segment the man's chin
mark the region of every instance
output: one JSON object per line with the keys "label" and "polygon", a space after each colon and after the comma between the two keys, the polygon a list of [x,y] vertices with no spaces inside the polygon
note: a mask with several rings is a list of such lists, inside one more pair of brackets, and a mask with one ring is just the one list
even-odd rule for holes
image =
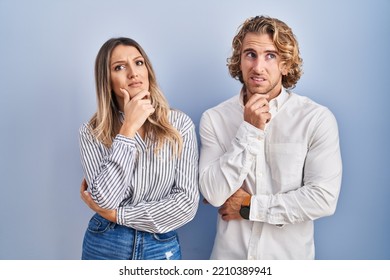
{"label": "man's chin", "polygon": [[250,94],[255,95],[253,94],[266,95],[268,92],[269,91],[261,87],[257,87],[251,86],[250,87],[246,87],[247,90]]}

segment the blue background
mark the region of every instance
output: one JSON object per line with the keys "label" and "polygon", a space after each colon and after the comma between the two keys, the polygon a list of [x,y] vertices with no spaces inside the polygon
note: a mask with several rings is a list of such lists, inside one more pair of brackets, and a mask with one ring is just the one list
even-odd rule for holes
{"label": "blue background", "polygon": [[[262,14],[279,18],[291,26],[299,41],[304,64],[304,74],[294,91],[331,108],[338,120],[344,169],[343,183],[336,215],[316,221],[316,258],[323,259],[390,259],[389,224],[390,202],[390,183],[389,115],[388,68],[390,60],[390,1],[382,0],[340,1],[278,1],[246,0],[238,1],[218,0],[212,1],[142,0],[38,1],[0,0],[0,189],[0,259],[79,259],[84,231],[92,212],[79,199],[79,188],[82,176],[78,144],[78,129],[95,111],[95,100],[93,66],[98,49],[109,37],[126,36],[136,39],[145,49],[153,63],[159,83],[171,105],[184,111],[192,118],[198,128],[200,116],[203,111],[238,93],[241,85],[227,74],[226,60],[231,50],[231,41],[241,23],[248,17]],[[196,218],[180,230],[184,259],[208,259],[212,247],[215,230],[216,210],[201,203]]]}

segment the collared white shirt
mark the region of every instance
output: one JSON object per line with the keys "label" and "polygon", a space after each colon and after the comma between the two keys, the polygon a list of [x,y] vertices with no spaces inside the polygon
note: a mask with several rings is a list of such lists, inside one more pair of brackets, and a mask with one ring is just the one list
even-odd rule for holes
{"label": "collared white shirt", "polygon": [[117,223],[142,231],[158,233],[162,233],[177,229],[193,219],[197,211],[199,199],[198,178],[198,149],[194,123],[187,115],[179,111],[171,110],[169,114],[169,120],[182,136],[183,142],[182,151],[179,158],[175,158],[171,152],[171,148],[166,141],[160,150],[156,153],[156,144],[148,138],[142,139],[138,133],[132,139],[119,134],[115,138],[110,148],[108,148],[96,139],[89,128],[89,124],[84,124],[80,129],[80,144],[81,160],[85,176],[92,198],[101,207],[109,209],[117,209]]}
{"label": "collared white shirt", "polygon": [[234,220],[226,222],[218,214],[217,230],[211,259],[315,259],[313,220],[333,214],[335,210],[340,190],[342,170],[337,122],[332,113],[326,108],[305,97],[283,90],[280,95],[270,102],[271,119],[263,131],[244,121],[243,116],[244,109],[242,93],[203,113],[200,124],[201,149],[200,160],[200,190],[207,201],[217,208],[242,186],[252,195],[249,220]]}

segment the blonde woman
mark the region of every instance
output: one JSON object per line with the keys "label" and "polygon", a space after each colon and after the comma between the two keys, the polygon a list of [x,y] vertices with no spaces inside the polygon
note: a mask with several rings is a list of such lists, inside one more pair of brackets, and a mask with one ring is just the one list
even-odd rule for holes
{"label": "blonde woman", "polygon": [[91,218],[84,237],[82,259],[181,259],[181,252],[177,234],[175,230],[193,219],[197,210],[199,198],[198,187],[198,149],[194,125],[190,118],[182,112],[170,109],[166,100],[158,86],[151,63],[141,46],[135,41],[129,38],[112,38],[103,44],[97,56],[95,64],[95,76],[97,99],[97,111],[88,123],[84,124],[80,130],[80,143],[81,159],[85,177],[81,187],[81,196],[84,201],[96,214]]}

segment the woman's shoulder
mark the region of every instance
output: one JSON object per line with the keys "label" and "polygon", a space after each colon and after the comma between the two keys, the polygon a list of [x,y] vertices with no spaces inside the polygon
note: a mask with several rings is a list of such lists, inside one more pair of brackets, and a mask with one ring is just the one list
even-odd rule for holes
{"label": "woman's shoulder", "polygon": [[80,134],[86,134],[91,135],[92,133],[92,128],[89,122],[85,122],[87,123],[84,123],[80,126],[79,131]]}
{"label": "woman's shoulder", "polygon": [[191,118],[185,113],[184,112],[177,109],[170,109],[169,115],[169,119],[171,123],[174,127],[180,131],[185,131],[195,126]]}
{"label": "woman's shoulder", "polygon": [[86,122],[81,125],[79,129],[79,135],[80,139],[88,139],[88,141],[93,142],[98,142],[95,136],[94,135],[93,129],[90,123],[91,122]]}
{"label": "woman's shoulder", "polygon": [[169,113],[169,117],[172,122],[176,121],[183,122],[192,122],[192,120],[187,114],[180,110],[176,109],[170,109]]}

